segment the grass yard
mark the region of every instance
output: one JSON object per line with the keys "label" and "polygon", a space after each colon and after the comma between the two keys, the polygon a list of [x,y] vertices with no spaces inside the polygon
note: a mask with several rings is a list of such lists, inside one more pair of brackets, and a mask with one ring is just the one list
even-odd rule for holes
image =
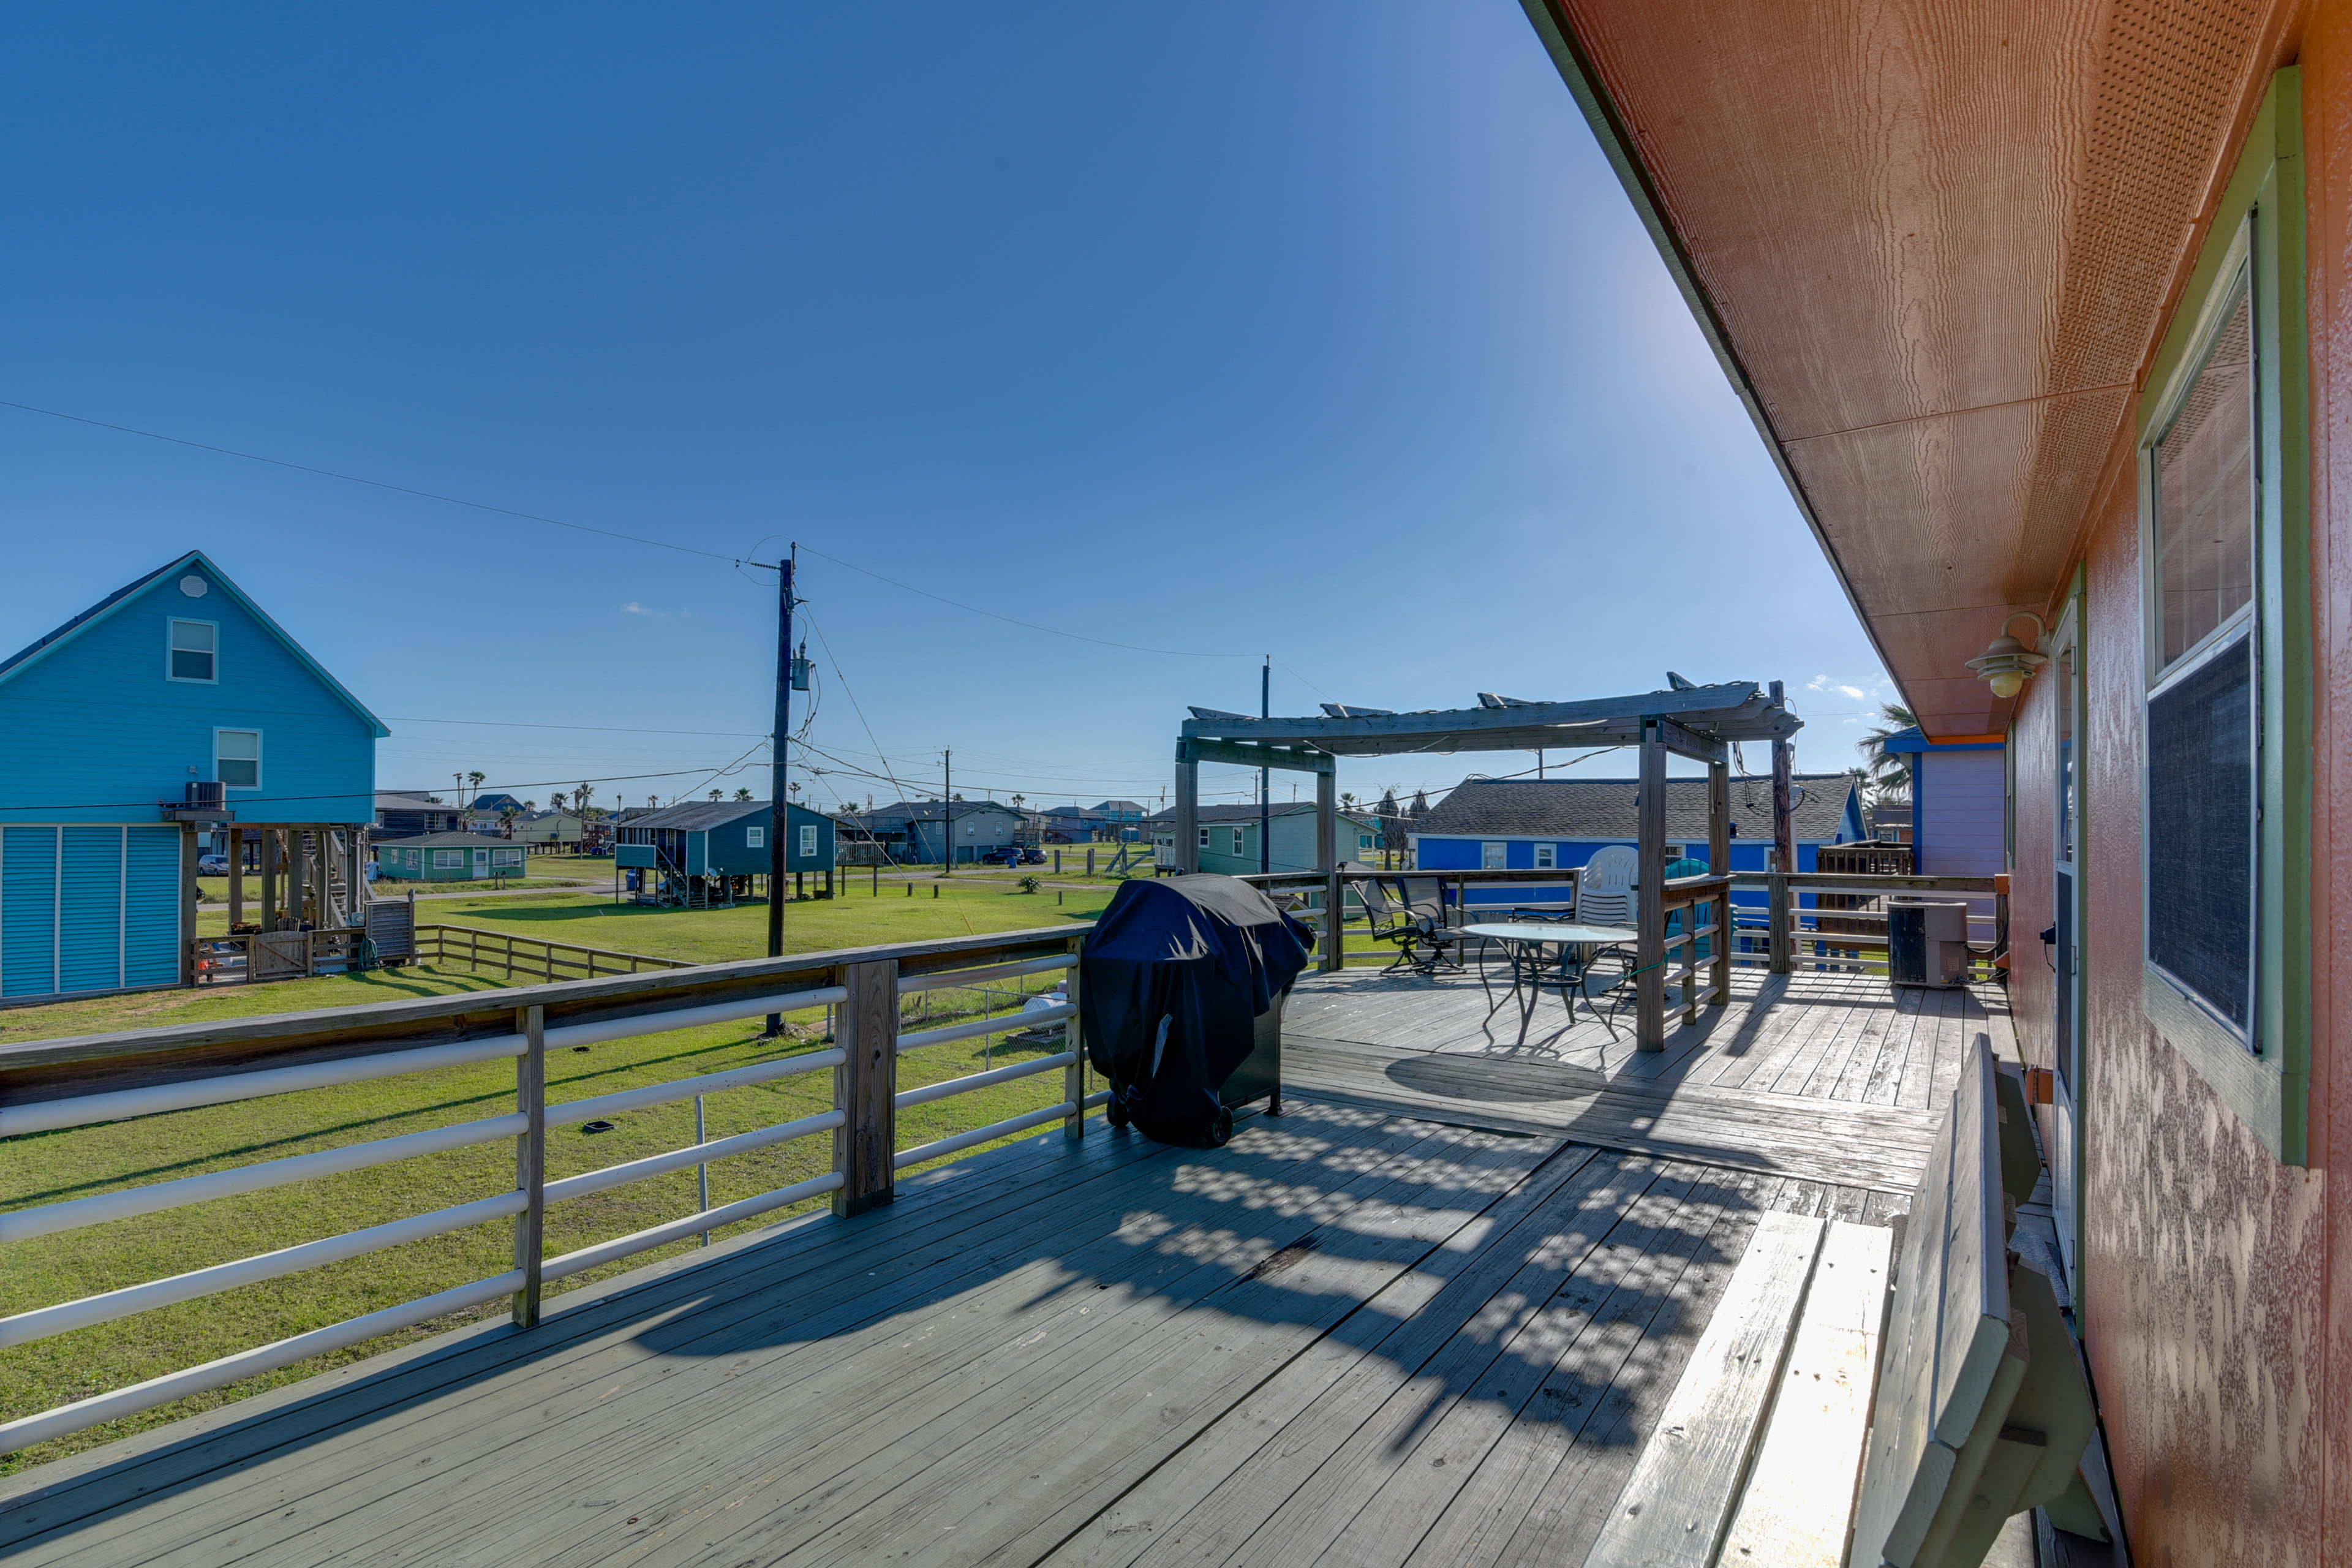
{"label": "grass yard", "polygon": [[[513,1106],[514,1070],[504,1061],[6,1140],[4,1208],[24,1207],[504,1113]],[[510,1266],[510,1222],[504,1220],[0,1352],[0,1419],[12,1418],[497,1273]],[[502,1142],[0,1247],[0,1314],[17,1312],[486,1196],[512,1184],[513,1149]],[[602,1044],[550,1060],[550,1179],[647,1156],[694,1142],[691,1100],[618,1116],[614,1131],[591,1136],[562,1118],[562,1102],[821,1048],[823,1011],[794,1016],[792,1042],[760,1040],[757,1020]],[[327,978],[175,997],[174,1020],[310,1006],[488,986],[481,977],[426,968],[388,977]],[[551,1207],[545,1243],[551,1257],[695,1212],[697,1178],[691,1168]],[[5,1474],[504,1310],[499,1302],[0,1458]],[[898,1140],[906,1147],[1057,1102],[1063,1075],[1050,1072],[903,1111]],[[706,1135],[714,1140],[829,1109],[832,1074],[822,1071],[709,1097]],[[719,1205],[819,1174],[831,1167],[831,1138],[823,1135],[712,1164],[710,1201]],[[921,1050],[900,1058],[899,1085],[907,1089],[1037,1056],[1041,1047],[989,1050],[976,1039]],[[908,1027],[932,1026],[979,1004],[972,991],[943,991],[908,998]],[[163,1020],[154,1000],[132,997],[41,1010],[113,1009],[106,1026]],[[692,1249],[688,1240],[551,1286],[551,1294]],[[719,1234],[755,1229],[824,1205],[822,1197]],[[997,1005],[1011,1003],[1010,982],[996,988]]]}

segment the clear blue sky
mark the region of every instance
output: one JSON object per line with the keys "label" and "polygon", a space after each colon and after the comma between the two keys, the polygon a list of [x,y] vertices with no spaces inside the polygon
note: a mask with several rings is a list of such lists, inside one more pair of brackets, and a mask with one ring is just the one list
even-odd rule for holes
{"label": "clear blue sky", "polygon": [[[786,540],[935,595],[1098,641],[1024,630],[803,553],[823,695],[808,740],[853,765],[936,788],[940,748],[954,747],[960,792],[1160,804],[1186,703],[1255,710],[1260,653],[1273,653],[1277,712],[1333,700],[1401,709],[1651,689],[1669,666],[1696,679],[1783,679],[1808,717],[1799,766],[1841,769],[1886,685],[1865,639],[1517,4],[1379,6],[18,7],[1,19],[2,399],[716,552],[774,557]],[[443,787],[466,768],[534,797],[583,776],[634,802],[762,752],[773,661],[773,579],[710,559],[498,516],[0,407],[10,576],[0,643],[14,648],[184,548],[203,547],[389,723],[379,784]],[[1349,763],[1342,786],[1367,795],[1522,770],[1531,757]],[[811,782],[816,804],[892,790],[838,772]],[[1247,774],[1204,778],[1210,798],[1242,798]],[[713,782],[765,794],[763,764]]]}

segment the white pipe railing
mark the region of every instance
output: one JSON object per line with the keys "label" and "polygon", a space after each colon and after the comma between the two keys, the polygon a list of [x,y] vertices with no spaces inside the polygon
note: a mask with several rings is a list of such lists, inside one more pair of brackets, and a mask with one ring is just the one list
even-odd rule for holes
{"label": "white pipe railing", "polygon": [[[515,1137],[521,1169],[543,1169],[544,1130],[551,1121],[600,1118],[806,1073],[849,1070],[852,1050],[843,1044],[713,1074],[634,1088],[534,1110],[550,1051],[847,1002],[851,986],[832,984],[572,1025],[539,1026],[540,1008],[528,1008],[530,1027],[458,1041],[0,1108],[0,1137],[47,1131],[520,1057],[524,1108],[509,1114],[0,1214],[0,1242],[35,1237]],[[526,1177],[512,1190],[446,1208],[0,1319],[0,1346],[12,1346],[513,1215],[535,1237],[545,1205],[841,1129],[849,1118],[838,1110],[538,1184]],[[848,1178],[842,1169],[695,1214],[374,1312],[0,1426],[0,1452],[8,1452],[512,1294],[520,1323],[536,1322],[539,1285],[844,1188]],[[892,1094],[894,1106],[917,1106],[1062,1068],[1070,1081],[1062,1102],[895,1153],[892,1170],[962,1152],[1055,1121],[1070,1121],[1108,1100],[1108,1092],[1083,1093],[1083,1057],[1074,1050]],[[1069,969],[1076,952],[909,975],[895,984],[901,995]],[[1066,1021],[1078,1012],[1068,1003],[894,1037],[897,1051]],[[612,994],[609,982],[568,982],[516,994],[520,997],[595,984],[599,999]],[[843,954],[833,973],[853,977],[863,955]],[[352,1026],[375,1022],[383,1008],[358,1008]],[[973,941],[1001,949],[1019,937]],[[667,988],[646,976],[649,996]]]}

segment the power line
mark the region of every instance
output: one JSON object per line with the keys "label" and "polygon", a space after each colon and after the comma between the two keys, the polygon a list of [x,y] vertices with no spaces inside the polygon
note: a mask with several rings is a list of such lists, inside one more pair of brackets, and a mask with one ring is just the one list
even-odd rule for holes
{"label": "power line", "polygon": [[495,721],[473,721],[384,715],[388,721],[397,722],[453,724],[506,729],[523,728],[621,733],[701,736],[730,738],[768,739],[766,732],[730,731],[712,731],[607,726],[590,726]]}
{"label": "power line", "polygon": [[1165,656],[1203,658],[1229,658],[1255,657],[1247,654],[1177,650],[1126,644],[1031,623],[962,603],[866,569],[803,543],[800,547],[834,563],[893,586],[968,612],[1034,631],[1099,646]]}
{"label": "power line", "polygon": [[245,460],[499,515],[530,521],[736,564],[763,565],[760,563],[739,563],[736,557],[667,542],[587,525],[363,477],[142,429],[6,399],[0,399],[0,406]]}

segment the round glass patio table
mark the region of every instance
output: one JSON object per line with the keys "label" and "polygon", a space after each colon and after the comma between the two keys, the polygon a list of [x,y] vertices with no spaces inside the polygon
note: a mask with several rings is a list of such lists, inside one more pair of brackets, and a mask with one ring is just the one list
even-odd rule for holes
{"label": "round glass patio table", "polygon": [[[1543,985],[1558,984],[1573,1025],[1574,997],[1580,994],[1614,1037],[1614,1027],[1594,1005],[1583,984],[1592,957],[1601,950],[1624,946],[1639,940],[1636,930],[1627,927],[1571,922],[1512,921],[1474,924],[1462,928],[1465,935],[1502,942],[1512,963],[1512,998],[1519,1002],[1522,1020],[1517,1043],[1522,1045]],[[1569,973],[1569,949],[1580,949],[1575,972]],[[1490,998],[1489,1018],[1500,1005]],[[1548,952],[1557,947],[1556,959]]]}

